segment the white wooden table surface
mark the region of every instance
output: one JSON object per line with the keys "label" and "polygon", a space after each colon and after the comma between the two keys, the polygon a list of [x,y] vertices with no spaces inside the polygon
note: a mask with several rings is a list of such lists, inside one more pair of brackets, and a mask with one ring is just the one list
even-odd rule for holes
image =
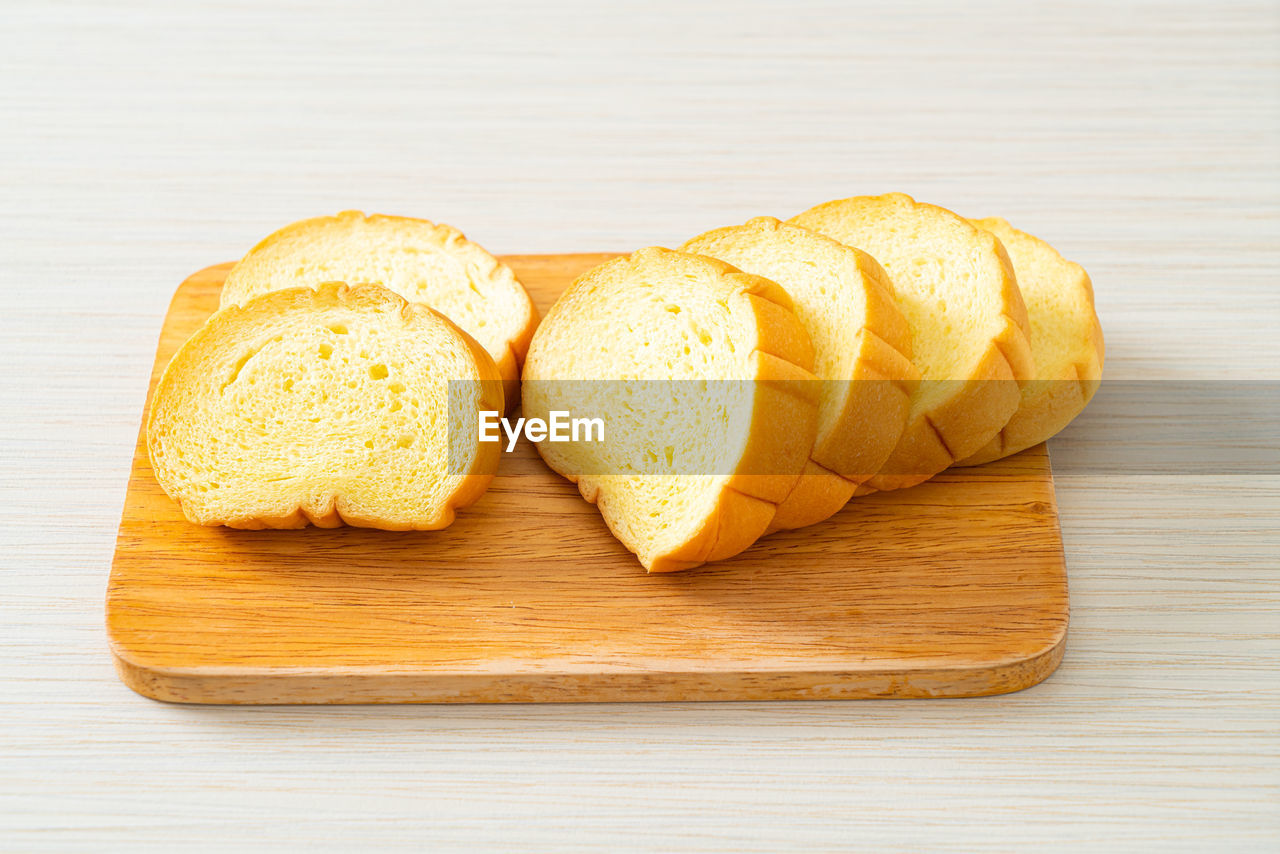
{"label": "white wooden table surface", "polygon": [[1278,850],[1280,841],[1280,477],[1080,474],[1058,481],[1074,616],[1066,662],[1048,682],[1018,695],[963,701],[474,707],[194,708],[144,701],[115,680],[101,616],[110,555],[160,319],[176,283],[198,267],[235,258],[269,230],[299,217],[349,208],[422,215],[456,224],[496,252],[612,251],[665,243],[765,212],[785,216],[835,196],[900,189],[973,215],[996,213],[1049,238],[1093,273],[1108,341],[1109,378],[1280,379],[1280,10],[1275,3],[841,3],[435,4],[393,3],[4,3],[0,11],[0,502],[0,850],[173,850],[249,847],[605,850],[994,849]]}

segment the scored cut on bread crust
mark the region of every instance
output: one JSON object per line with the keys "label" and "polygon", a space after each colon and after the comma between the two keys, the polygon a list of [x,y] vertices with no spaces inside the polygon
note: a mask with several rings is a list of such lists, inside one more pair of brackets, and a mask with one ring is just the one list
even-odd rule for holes
{"label": "scored cut on bread crust", "polygon": [[1026,310],[1009,257],[998,239],[946,209],[918,202],[903,193],[838,200],[819,205],[789,220],[872,254],[888,273],[900,306],[912,327],[913,359],[923,379],[914,393],[908,426],[881,473],[868,480],[865,488],[889,490],[918,484],[985,446],[1009,420],[1020,403],[1020,385],[1034,376]]}
{"label": "scored cut on bread crust", "polygon": [[806,228],[759,216],[742,225],[713,230],[687,241],[680,250],[713,257],[778,283],[789,294],[815,348],[814,370],[820,389],[818,432],[802,476],[778,508],[769,530],[798,528],[822,521],[843,508],[857,487],[879,471],[895,447],[908,420],[911,394],[920,375],[911,360],[911,332],[895,301],[887,276],[872,256]]}
{"label": "scored cut on bread crust", "polygon": [[1008,456],[1046,440],[1059,432],[1085,408],[1100,384],[1105,354],[1103,335],[1095,308],[1092,282],[1082,266],[1066,260],[1049,243],[1015,228],[1002,218],[994,217],[970,221],[999,238],[1010,255],[1028,311],[1036,373],[1035,379],[1023,386],[1018,410],[996,437],[975,453],[960,461],[957,465],[976,465]]}
{"label": "scored cut on bread crust", "polygon": [[338,214],[301,220],[276,231],[259,242],[228,274],[221,295],[221,306],[240,304],[264,293],[298,286],[315,287],[324,282],[343,281],[353,285],[371,283],[382,285],[410,301],[424,303],[449,318],[481,344],[493,358],[504,381],[508,403],[517,399],[520,367],[539,318],[533,302],[510,268],[454,227],[421,219],[344,211]]}
{"label": "scored cut on bread crust", "polygon": [[193,523],[248,529],[351,525],[396,530],[434,530],[450,525],[456,509],[474,503],[486,489],[498,466],[499,445],[479,442],[475,422],[479,410],[503,410],[502,381],[488,352],[445,317],[421,303],[411,303],[381,286],[329,283],[318,287],[276,291],[219,311],[177,351],[161,377],[151,401],[146,433],[151,464],[160,485]]}
{"label": "scored cut on bread crust", "polygon": [[[544,442],[537,446],[548,466],[577,485],[584,498],[597,505],[608,528],[652,573],[681,570],[738,554],[766,532],[778,505],[790,492],[801,473],[816,432],[817,403],[811,343],[785,291],[776,284],[716,260],[661,248],[650,248],[610,261],[584,274],[561,295],[536,332],[523,370],[525,415],[544,417],[552,409],[571,409],[564,381],[601,382],[602,406],[614,406],[629,384],[670,381],[673,395],[686,383],[748,380],[751,393],[745,419],[721,438],[701,437],[731,457],[723,472],[680,473],[704,448],[673,447],[671,436],[642,433],[641,444],[651,441],[656,458],[667,453],[670,473],[625,473],[614,458],[592,471],[586,453]],[[689,424],[700,424],[701,412],[687,412]]]}

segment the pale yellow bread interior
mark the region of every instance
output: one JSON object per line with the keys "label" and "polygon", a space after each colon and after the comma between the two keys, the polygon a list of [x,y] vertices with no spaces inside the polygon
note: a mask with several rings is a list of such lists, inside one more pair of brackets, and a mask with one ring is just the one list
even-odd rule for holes
{"label": "pale yellow bread interior", "polygon": [[453,321],[483,346],[498,366],[510,401],[518,396],[519,368],[538,320],[533,302],[510,268],[451,226],[418,219],[345,211],[334,216],[317,217],[293,223],[266,237],[233,268],[223,286],[221,306],[243,303],[266,292],[300,286],[315,287],[323,282],[378,283],[411,301],[427,304]]}
{"label": "pale yellow bread interior", "polygon": [[499,445],[477,442],[476,412],[503,409],[501,381],[489,353],[442,315],[375,285],[353,287],[334,283],[277,291],[219,311],[177,351],[160,380],[151,403],[147,434],[151,463],[160,484],[193,523],[251,529],[351,525],[398,530],[442,529],[453,521],[455,509],[474,502],[485,490],[498,465]]}
{"label": "pale yellow bread interior", "polygon": [[817,435],[802,477],[779,506],[770,529],[798,528],[822,521],[841,509],[858,486],[879,471],[896,445],[905,426],[918,373],[910,359],[911,334],[883,270],[871,256],[808,229],[763,216],[741,225],[714,230],[686,242],[680,249],[726,261],[744,271],[770,279],[785,288],[814,346],[814,370],[820,389]]}
{"label": "pale yellow bread interior", "polygon": [[1061,430],[1083,410],[1100,384],[1105,352],[1101,327],[1095,310],[1092,283],[1082,266],[1065,260],[1052,246],[1036,237],[1014,228],[1002,218],[972,219],[973,224],[999,237],[1011,258],[1028,313],[1036,372],[1035,379],[1023,386],[1019,408],[998,435],[972,455],[960,461],[959,465],[973,465],[1009,456],[1048,439]]}
{"label": "pale yellow bread interior", "polygon": [[613,412],[612,426],[625,432],[608,443],[538,444],[538,449],[551,468],[576,483],[583,497],[597,505],[609,529],[652,572],[680,570],[739,554],[763,534],[801,474],[816,434],[817,404],[811,344],[786,292],[772,281],[746,274],[718,260],[652,247],[612,261],[585,273],[561,295],[536,332],[524,367],[524,415],[546,418],[551,410],[571,411],[574,416]]}
{"label": "pale yellow bread interior", "polygon": [[996,237],[947,210],[897,193],[874,197],[857,197],[824,203],[790,220],[871,254],[880,263],[892,281],[897,301],[912,330],[912,358],[923,379],[914,392],[907,427],[880,473],[868,480],[867,487],[881,490],[907,487],[921,482],[982,448],[997,435],[1019,406],[1021,384],[1034,376],[1026,311],[1009,257]]}

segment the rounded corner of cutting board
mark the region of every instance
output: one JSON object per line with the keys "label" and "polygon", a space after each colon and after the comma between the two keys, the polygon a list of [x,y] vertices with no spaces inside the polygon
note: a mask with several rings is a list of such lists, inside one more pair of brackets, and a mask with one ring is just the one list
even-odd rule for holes
{"label": "rounded corner of cutting board", "polygon": [[180,693],[174,691],[172,675],[160,668],[151,667],[144,663],[127,651],[116,637],[110,635],[110,647],[114,668],[119,678],[124,685],[136,693],[149,699],[167,702],[190,702],[181,698]]}
{"label": "rounded corner of cutting board", "polygon": [[1027,656],[1016,657],[992,666],[986,675],[991,689],[971,696],[993,696],[1019,692],[1040,684],[1050,677],[1059,667],[1064,657],[1067,644],[1069,616],[1064,614],[1060,629],[1043,648]]}

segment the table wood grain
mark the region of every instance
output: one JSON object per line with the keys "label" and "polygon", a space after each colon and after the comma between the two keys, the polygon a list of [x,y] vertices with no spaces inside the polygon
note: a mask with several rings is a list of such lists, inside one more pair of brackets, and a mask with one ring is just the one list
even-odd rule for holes
{"label": "table wood grain", "polygon": [[106,646],[102,598],[153,349],[168,296],[193,268],[238,255],[272,229],[295,218],[352,207],[447,220],[497,252],[611,251],[664,243],[761,214],[787,216],[833,196],[898,189],[974,216],[997,214],[1052,241],[1091,272],[1108,341],[1108,379],[1280,380],[1280,10],[1275,3],[705,3],[586,4],[54,3],[6,3],[0,49],[0,501],[0,848],[16,850],[223,850],[228,848],[722,851],[857,847],[879,850],[1274,850],[1280,835],[1280,479],[1273,474],[1194,476],[1169,470],[1057,475],[1073,611],[1069,653],[1053,678],[1021,694],[972,700],[504,707],[186,708],[142,700],[117,681]]}

